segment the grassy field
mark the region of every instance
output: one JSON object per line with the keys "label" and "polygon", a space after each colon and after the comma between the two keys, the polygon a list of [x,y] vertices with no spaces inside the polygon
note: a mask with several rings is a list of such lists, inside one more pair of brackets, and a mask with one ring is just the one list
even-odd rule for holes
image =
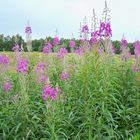
{"label": "grassy field", "polygon": [[[37,52],[29,53],[22,53],[22,57],[28,59],[28,72],[25,74],[16,72],[17,66],[14,60],[15,54],[11,52],[1,52],[1,54],[6,54],[10,59],[9,69],[5,72],[1,72],[0,83],[0,126],[0,140],[75,140],[139,140],[140,138],[140,73],[134,73],[132,70],[132,59],[125,62],[120,60],[120,56],[111,57],[105,54],[100,55],[95,52],[82,54],[84,55],[69,54],[62,58],[55,57],[58,54],[52,54],[46,55]],[[8,92],[4,91],[3,87],[3,83],[6,79],[12,84],[12,89]],[[43,70],[35,71],[38,63],[43,63],[44,65]],[[38,78],[42,76],[47,76],[47,81],[41,83]],[[57,94],[52,96],[52,92]],[[64,74],[67,72],[68,76]],[[43,97],[47,94],[47,97]],[[62,75],[63,71],[64,75]]]}

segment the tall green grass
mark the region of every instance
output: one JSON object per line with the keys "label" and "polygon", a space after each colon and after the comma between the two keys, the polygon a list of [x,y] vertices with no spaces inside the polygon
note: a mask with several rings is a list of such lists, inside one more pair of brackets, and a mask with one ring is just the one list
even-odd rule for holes
{"label": "tall green grass", "polygon": [[[91,53],[86,53],[81,56],[77,56],[73,54],[69,54],[62,60],[58,59],[55,55],[43,56],[36,54],[32,54],[28,57],[30,62],[30,74],[22,78],[17,75],[13,63],[10,67],[12,71],[6,74],[11,77],[13,84],[13,89],[11,93],[7,94],[0,87],[0,139],[3,140],[139,140],[140,138],[140,73],[133,73],[131,60],[127,62],[122,62],[119,57],[111,57],[105,54],[100,55],[95,51]],[[49,101],[43,102],[41,97],[42,91],[42,85],[36,83],[34,67],[39,61],[42,61],[49,65],[47,72],[49,79],[51,85],[55,87],[57,85],[62,89],[63,93],[60,93],[56,101]],[[66,81],[60,81],[60,72],[65,69],[70,73],[70,78]],[[25,52],[24,57],[28,56]],[[2,86],[2,81],[0,81],[0,85]]]}

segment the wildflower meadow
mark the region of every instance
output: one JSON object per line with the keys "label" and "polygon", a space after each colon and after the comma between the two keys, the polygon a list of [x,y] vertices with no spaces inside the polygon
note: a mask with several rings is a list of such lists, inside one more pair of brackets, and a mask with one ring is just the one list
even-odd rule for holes
{"label": "wildflower meadow", "polygon": [[111,26],[111,21],[107,5],[105,2],[105,8],[103,13],[103,17],[98,24],[95,18],[93,18],[93,25],[91,30],[84,17],[84,23],[81,23],[79,43],[78,45],[73,37],[68,43],[69,51],[65,46],[61,45],[60,39],[58,35],[54,36],[53,40],[46,40],[42,46],[41,52],[33,52],[31,37],[32,29],[29,23],[25,29],[26,39],[26,52],[21,44],[20,46],[16,38],[10,53],[5,51],[0,52],[0,140],[140,140],[140,41],[136,40],[133,44],[134,55],[132,53],[127,40],[124,35],[120,43],[120,54],[116,54],[116,50],[112,42],[111,38],[113,34]]}

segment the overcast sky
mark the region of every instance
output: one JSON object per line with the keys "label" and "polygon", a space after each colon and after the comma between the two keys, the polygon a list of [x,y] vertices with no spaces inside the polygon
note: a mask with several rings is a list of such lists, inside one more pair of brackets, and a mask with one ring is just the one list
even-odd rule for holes
{"label": "overcast sky", "polygon": [[[14,35],[18,33],[24,37],[24,29],[29,18],[31,26],[33,31],[32,38],[44,38],[47,36],[54,36],[56,28],[58,29],[58,36],[66,38],[71,38],[72,34],[76,37],[78,37],[79,25],[81,21],[83,21],[84,16],[87,16],[88,23],[90,23],[92,15],[92,9],[94,8],[97,16],[100,21],[102,12],[104,8],[104,0],[0,0],[0,34],[9,35]],[[112,40],[116,40],[116,39],[120,40],[124,32],[126,38],[130,41],[140,40],[140,0],[107,0],[108,6],[111,11],[111,23],[113,34]]]}

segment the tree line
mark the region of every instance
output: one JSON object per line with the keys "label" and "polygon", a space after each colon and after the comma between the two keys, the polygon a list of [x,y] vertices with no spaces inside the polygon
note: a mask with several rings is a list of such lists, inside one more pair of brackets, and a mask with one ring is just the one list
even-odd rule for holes
{"label": "tree line", "polygon": [[[0,36],[0,51],[12,51],[12,49],[15,43],[18,43],[21,47],[21,44],[25,52],[26,50],[27,52],[26,43],[24,39],[23,39],[21,35],[18,34],[16,35],[11,36],[7,35],[9,36],[4,36],[2,33]],[[32,40],[32,49],[33,51],[37,51],[41,52],[43,48],[45,43],[47,42],[45,41],[52,42],[53,38],[51,37],[46,37],[45,39],[41,38],[40,39],[36,39]],[[70,51],[69,43],[70,39],[66,39],[62,38],[60,40],[60,44],[59,46],[55,48],[54,46],[53,50],[54,52],[61,47],[65,47],[68,51],[69,53]],[[114,40],[113,42],[112,40],[113,46],[114,44],[116,54],[119,54],[120,52],[120,41],[116,40]],[[134,53],[133,43],[128,43],[128,47],[130,48],[131,54],[135,54]],[[80,40],[76,39],[74,39],[74,40],[76,44],[75,50],[80,44]]]}

